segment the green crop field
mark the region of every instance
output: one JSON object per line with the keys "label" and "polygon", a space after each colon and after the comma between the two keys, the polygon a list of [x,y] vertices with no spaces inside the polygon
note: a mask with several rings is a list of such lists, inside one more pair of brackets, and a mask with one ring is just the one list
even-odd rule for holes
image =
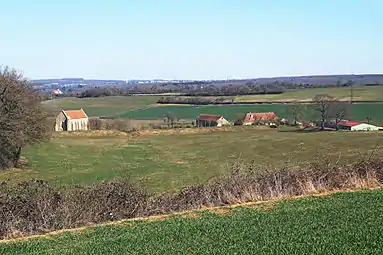
{"label": "green crop field", "polygon": [[0,254],[381,254],[383,247],[383,190],[357,192],[339,193],[322,197],[310,197],[293,200],[286,200],[275,203],[265,203],[257,208],[241,207],[226,210],[224,214],[217,214],[213,212],[196,212],[192,218],[176,216],[160,221],[149,222],[141,221],[116,225],[94,227],[78,232],[68,232],[58,235],[0,244]]}
{"label": "green crop field", "polygon": [[[236,97],[235,101],[239,102],[264,101],[282,101],[305,100],[311,100],[315,95],[320,94],[328,94],[341,100],[350,100],[350,88],[311,88],[309,89],[289,90],[283,94],[267,95],[249,95]],[[362,87],[355,87],[353,90],[353,100],[371,100],[373,101],[378,100],[383,100],[383,86],[366,86]]]}
{"label": "green crop field", "polygon": [[[288,105],[284,104],[270,104],[268,105],[243,105],[201,106],[177,106],[173,105],[167,106],[157,106],[134,110],[118,115],[118,117],[127,118],[163,118],[167,112],[172,112],[182,119],[195,119],[200,113],[222,115],[227,119],[233,121],[241,114],[245,114],[247,112],[267,112],[271,111],[276,113],[278,116],[283,117],[290,118],[288,111]],[[351,110],[347,118],[359,121],[367,121],[367,117],[372,118],[372,123],[379,124],[383,124],[383,103],[361,103],[359,104],[354,104],[350,106]],[[308,120],[315,119],[314,115],[315,113],[310,106],[309,106],[304,117]]]}
{"label": "green crop field", "polygon": [[85,98],[67,98],[44,101],[43,104],[51,115],[55,116],[63,109],[67,110],[83,108],[89,116],[107,116],[119,114],[134,109],[144,108],[151,104],[154,104],[161,97],[157,96],[115,96],[113,97]]}
{"label": "green crop field", "polygon": [[339,159],[344,160],[353,159],[363,154],[383,148],[383,133],[335,132],[300,133],[292,132],[288,129],[277,130],[253,127],[232,127],[227,131],[207,132],[180,134],[144,134],[135,138],[129,138],[125,136],[83,136],[71,135],[53,138],[50,142],[35,146],[28,146],[22,154],[28,159],[28,168],[0,172],[0,180],[26,180],[32,178],[39,178],[62,184],[87,184],[96,182],[100,180],[108,180],[118,177],[130,177],[132,181],[140,180],[151,189],[156,191],[175,190],[186,185],[200,183],[216,176],[229,173],[231,164],[238,159],[246,161],[254,159],[259,168],[268,169],[287,164],[302,164],[315,158],[317,152],[328,154],[335,160]]}

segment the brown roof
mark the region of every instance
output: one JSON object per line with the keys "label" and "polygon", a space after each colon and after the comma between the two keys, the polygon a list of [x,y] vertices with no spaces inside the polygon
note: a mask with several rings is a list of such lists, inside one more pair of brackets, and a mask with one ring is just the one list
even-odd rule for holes
{"label": "brown roof", "polygon": [[276,116],[274,112],[270,112],[256,113],[250,113],[252,112],[248,113],[247,112],[245,120],[249,121],[250,120],[254,120],[256,119],[261,120],[259,119],[266,120],[271,120],[276,118]]}
{"label": "brown roof", "polygon": [[75,119],[88,118],[88,117],[82,109],[78,110],[64,110],[62,111],[67,118],[70,119]]}
{"label": "brown roof", "polygon": [[197,118],[198,120],[213,121],[218,121],[222,116],[207,114],[200,114]]}

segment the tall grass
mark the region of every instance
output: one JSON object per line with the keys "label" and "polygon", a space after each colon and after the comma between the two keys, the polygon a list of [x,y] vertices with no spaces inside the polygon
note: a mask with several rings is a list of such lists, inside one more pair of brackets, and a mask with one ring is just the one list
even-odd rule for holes
{"label": "tall grass", "polygon": [[178,192],[159,194],[152,194],[138,184],[132,184],[125,180],[110,182],[104,182],[85,187],[79,186],[68,188],[59,188],[38,180],[33,180],[17,184],[3,182],[0,186],[0,237],[5,238],[10,238],[93,224],[141,216],[155,215],[191,209],[197,209],[205,207],[235,204],[244,202],[265,200],[337,189],[369,187],[380,185],[383,180],[383,160],[379,157],[363,158],[351,164],[343,165],[331,162],[325,158],[321,158],[299,169],[279,169],[261,172],[253,170],[258,167],[252,163],[245,164],[239,163],[233,165],[231,175],[212,180],[203,184],[186,187]]}

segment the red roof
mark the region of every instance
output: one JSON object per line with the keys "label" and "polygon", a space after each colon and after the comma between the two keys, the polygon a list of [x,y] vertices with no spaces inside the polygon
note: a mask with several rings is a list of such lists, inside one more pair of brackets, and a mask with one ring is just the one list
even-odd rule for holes
{"label": "red roof", "polygon": [[276,119],[277,117],[274,112],[270,112],[256,113],[251,113],[251,112],[246,114],[245,121],[253,121],[257,119],[260,120],[260,119],[265,120],[267,120]]}
{"label": "red roof", "polygon": [[50,93],[55,94],[61,94],[62,93],[60,89],[55,89],[57,90],[54,90]]}
{"label": "red roof", "polygon": [[341,120],[340,125],[350,127],[356,126],[362,124],[363,124],[363,122],[351,121],[342,121]]}
{"label": "red roof", "polygon": [[207,114],[200,114],[197,118],[198,120],[213,121],[214,121],[214,122],[219,120],[222,116]]}
{"label": "red roof", "polygon": [[64,115],[69,119],[77,119],[88,118],[88,117],[82,109],[78,110],[63,110]]}

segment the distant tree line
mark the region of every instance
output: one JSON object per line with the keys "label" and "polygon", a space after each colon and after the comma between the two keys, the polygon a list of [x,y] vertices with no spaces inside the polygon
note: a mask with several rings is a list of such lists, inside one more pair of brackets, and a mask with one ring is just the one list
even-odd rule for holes
{"label": "distant tree line", "polygon": [[312,103],[309,104],[293,103],[286,106],[286,113],[290,120],[290,125],[296,125],[300,122],[303,122],[304,118],[310,116],[317,125],[323,130],[327,127],[333,128],[338,130],[340,125],[341,121],[350,116],[351,112],[351,102],[342,101],[330,95],[326,94],[318,94],[312,99]]}
{"label": "distant tree line", "polygon": [[138,94],[142,94],[151,95],[168,93],[179,94],[186,96],[232,96],[245,95],[268,94],[280,94],[290,89],[294,89],[326,87],[347,87],[352,86],[353,82],[338,82],[335,84],[322,85],[318,84],[300,84],[276,81],[267,83],[260,83],[250,80],[229,81],[231,82],[220,81],[208,83],[206,82],[194,82],[182,84],[173,83],[159,84],[147,84],[137,85],[130,87],[117,87],[113,86],[105,87],[96,87],[87,89],[66,91],[63,96],[70,97],[78,97],[82,98],[93,97],[118,96],[126,96]]}
{"label": "distant tree line", "polygon": [[157,103],[162,104],[189,104],[200,105],[219,104],[225,102],[232,102],[233,100],[232,98],[226,97],[210,98],[198,96],[188,97],[167,96],[162,96],[157,102]]}

